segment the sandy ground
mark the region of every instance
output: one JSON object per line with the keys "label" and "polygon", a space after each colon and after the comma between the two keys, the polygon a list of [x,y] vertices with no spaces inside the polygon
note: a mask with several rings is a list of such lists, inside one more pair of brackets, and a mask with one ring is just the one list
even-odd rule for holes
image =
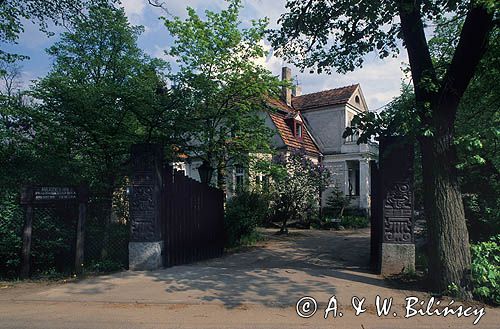
{"label": "sandy ground", "polygon": [[[406,298],[413,296],[427,302],[431,297],[422,292],[402,289],[368,270],[369,230],[354,231],[292,231],[289,237],[274,236],[267,232],[269,239],[255,247],[217,259],[151,272],[137,272],[129,271],[66,283],[0,283],[0,328],[236,328],[486,328],[500,328],[500,309],[486,308],[478,324],[473,325],[478,313],[466,317],[416,315],[406,319]],[[296,304],[304,295],[316,299],[317,311],[309,319],[297,316]],[[376,316],[375,297],[392,298],[392,306],[387,316]],[[331,311],[328,318],[324,320],[324,312],[332,295],[336,297],[338,309],[335,318]],[[351,302],[353,298],[364,299],[363,313],[356,317]],[[474,303],[469,313],[483,306]],[[307,304],[298,309],[307,314]],[[449,300],[442,300],[441,308],[448,305]],[[455,303],[451,306],[456,309],[459,304]]]}

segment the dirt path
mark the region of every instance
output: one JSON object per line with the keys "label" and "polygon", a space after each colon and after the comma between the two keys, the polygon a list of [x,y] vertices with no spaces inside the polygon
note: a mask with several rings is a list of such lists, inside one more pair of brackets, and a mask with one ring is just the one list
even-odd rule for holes
{"label": "dirt path", "polygon": [[[405,297],[414,296],[427,301],[429,296],[419,292],[396,289],[380,276],[368,272],[369,230],[336,232],[330,231],[292,231],[289,237],[274,236],[267,231],[269,240],[255,247],[217,259],[151,272],[124,272],[63,284],[18,284],[11,286],[0,285],[0,328],[229,328],[320,328],[325,327],[366,328],[473,328],[498,328],[500,313],[498,309],[488,309],[476,327],[472,325],[476,316],[465,317],[417,316],[405,319]],[[301,318],[296,313],[296,302],[304,296],[314,297],[318,305],[316,314],[310,318]],[[383,298],[393,298],[393,305],[388,316],[376,317],[375,301],[377,294]],[[334,294],[339,306],[337,318],[323,319],[325,307]],[[363,305],[365,312],[356,317],[351,302],[354,296],[366,299]]]}

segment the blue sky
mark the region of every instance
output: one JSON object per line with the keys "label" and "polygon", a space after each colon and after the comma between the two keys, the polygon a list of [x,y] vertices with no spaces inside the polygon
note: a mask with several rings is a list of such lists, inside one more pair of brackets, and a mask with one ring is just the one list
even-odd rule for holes
{"label": "blue sky", "polygon": [[[401,71],[402,62],[407,62],[406,51],[402,50],[399,57],[381,60],[374,54],[369,54],[366,58],[363,68],[343,75],[335,74],[311,74],[307,72],[302,73],[297,69],[274,56],[268,42],[265,42],[270,51],[270,55],[266,58],[258,61],[278,76],[281,71],[281,67],[285,65],[292,67],[292,75],[297,77],[304,93],[310,93],[357,83],[360,83],[368,105],[371,110],[377,109],[389,102],[393,97],[398,95],[403,75]],[[121,0],[131,24],[145,26],[145,33],[139,37],[139,46],[149,55],[163,58],[169,60],[164,54],[172,40],[159,17],[167,14],[160,9],[150,6],[147,0]],[[7,45],[7,50],[30,56],[30,60],[22,61],[22,79],[25,86],[31,81],[45,75],[50,68],[52,61],[44,50],[58,40],[57,34],[50,38],[38,31],[38,27],[27,23],[24,33],[20,37],[18,45]],[[245,26],[250,20],[265,17],[270,18],[270,27],[277,27],[276,21],[285,10],[285,0],[243,0],[243,7],[240,17]],[[170,14],[182,17],[186,16],[186,6],[194,7],[201,15],[206,9],[217,11],[228,6],[224,0],[165,0]],[[63,29],[53,29],[53,31],[59,32]]]}

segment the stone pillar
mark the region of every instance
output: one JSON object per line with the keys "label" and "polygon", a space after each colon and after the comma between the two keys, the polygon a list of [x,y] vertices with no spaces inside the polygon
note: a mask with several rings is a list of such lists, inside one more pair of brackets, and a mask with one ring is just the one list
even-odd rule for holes
{"label": "stone pillar", "polygon": [[364,209],[369,216],[370,210],[370,201],[371,203],[370,196],[371,192],[370,191],[370,165],[368,159],[359,159],[360,189],[359,193],[360,197],[360,208]]}
{"label": "stone pillar", "polygon": [[404,271],[411,271],[415,269],[414,219],[413,212],[414,203],[413,188],[413,162],[414,156],[413,143],[402,137],[389,137],[381,139],[380,146],[381,193],[382,205],[381,209],[383,222],[382,229],[381,263],[380,268],[382,275],[398,274]]}
{"label": "stone pillar", "polygon": [[163,156],[161,146],[154,144],[138,144],[132,146],[131,151],[132,175],[129,190],[129,207],[130,229],[129,256],[129,270],[154,270],[163,267],[163,247],[160,205],[161,205],[162,172],[163,160]]}

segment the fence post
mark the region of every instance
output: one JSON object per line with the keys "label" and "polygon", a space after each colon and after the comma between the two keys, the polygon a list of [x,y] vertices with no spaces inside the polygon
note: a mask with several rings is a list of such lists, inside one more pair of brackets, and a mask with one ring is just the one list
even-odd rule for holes
{"label": "fence post", "polygon": [[131,184],[129,188],[129,205],[130,227],[129,258],[129,269],[134,270],[154,270],[163,266],[163,257],[164,243],[162,239],[161,205],[163,154],[161,146],[156,144],[137,144],[132,146],[131,151],[131,159],[132,167]]}

